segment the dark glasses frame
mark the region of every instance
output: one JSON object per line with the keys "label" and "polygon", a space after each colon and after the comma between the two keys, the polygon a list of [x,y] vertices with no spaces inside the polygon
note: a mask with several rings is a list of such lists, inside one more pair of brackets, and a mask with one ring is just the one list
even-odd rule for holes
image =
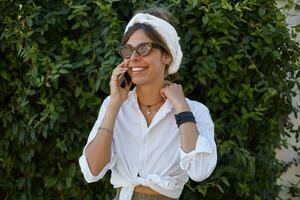
{"label": "dark glasses frame", "polygon": [[[145,56],[149,55],[152,50],[152,48],[155,48],[163,50],[165,49],[159,44],[150,42],[143,42],[145,43],[140,43],[138,46],[134,47],[133,47],[130,45],[124,45],[120,47],[119,46],[118,52],[122,58],[127,59],[129,59],[132,55],[134,52],[134,51],[136,52],[138,56]],[[141,51],[140,53],[139,48],[144,46],[145,45],[149,45],[149,47],[150,47],[148,52],[141,54]],[[129,48],[131,51],[130,55],[126,56],[121,52],[126,48]]]}

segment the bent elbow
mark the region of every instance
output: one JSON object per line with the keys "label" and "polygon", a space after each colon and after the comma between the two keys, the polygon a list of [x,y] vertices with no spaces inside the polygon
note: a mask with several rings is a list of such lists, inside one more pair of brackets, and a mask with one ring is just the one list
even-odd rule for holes
{"label": "bent elbow", "polygon": [[100,170],[98,174],[97,171],[97,169],[91,168],[89,166],[86,158],[83,154],[83,156],[81,156],[79,160],[79,164],[81,169],[82,174],[84,175],[84,178],[87,183],[95,182],[102,178],[101,176],[103,176],[103,172],[102,175]]}
{"label": "bent elbow", "polygon": [[189,177],[193,180],[197,182],[199,182],[203,181],[208,178],[210,177],[213,172],[215,168],[217,163],[217,159],[216,159],[208,166],[206,167],[208,168],[203,169],[199,171],[200,170],[193,170],[194,173],[189,173]]}
{"label": "bent elbow", "polygon": [[99,175],[103,168],[95,167],[90,167],[91,174],[94,176],[98,176]]}
{"label": "bent elbow", "polygon": [[190,174],[189,176],[193,181],[197,182],[201,182],[208,178],[210,178],[208,177],[212,174],[213,170],[210,172],[206,173],[194,174]]}

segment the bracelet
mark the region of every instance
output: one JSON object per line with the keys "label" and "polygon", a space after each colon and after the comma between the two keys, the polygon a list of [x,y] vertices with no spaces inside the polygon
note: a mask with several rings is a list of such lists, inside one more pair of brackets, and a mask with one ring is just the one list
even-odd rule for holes
{"label": "bracelet", "polygon": [[102,130],[107,132],[111,134],[113,134],[113,131],[111,130],[100,126],[98,129],[98,130]]}
{"label": "bracelet", "polygon": [[195,118],[192,112],[188,111],[184,112],[183,112],[176,114],[175,113],[175,117],[176,123],[178,127],[183,123],[188,122],[192,122],[196,123]]}

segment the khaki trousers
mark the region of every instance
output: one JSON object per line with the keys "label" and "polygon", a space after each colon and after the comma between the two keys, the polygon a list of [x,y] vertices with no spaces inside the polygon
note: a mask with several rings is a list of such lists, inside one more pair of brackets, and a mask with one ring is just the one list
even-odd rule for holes
{"label": "khaki trousers", "polygon": [[[132,198],[132,200],[178,200],[180,199],[175,199],[161,195],[151,195],[143,193],[140,193],[134,192]],[[117,190],[117,194],[116,195],[113,199],[114,200],[119,200],[120,189],[118,188]]]}

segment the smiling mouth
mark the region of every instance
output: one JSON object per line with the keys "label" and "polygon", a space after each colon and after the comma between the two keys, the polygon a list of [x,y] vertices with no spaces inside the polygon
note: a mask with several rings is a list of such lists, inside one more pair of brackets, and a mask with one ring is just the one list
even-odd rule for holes
{"label": "smiling mouth", "polygon": [[130,69],[133,73],[142,72],[146,70],[148,68],[144,67],[130,67]]}

